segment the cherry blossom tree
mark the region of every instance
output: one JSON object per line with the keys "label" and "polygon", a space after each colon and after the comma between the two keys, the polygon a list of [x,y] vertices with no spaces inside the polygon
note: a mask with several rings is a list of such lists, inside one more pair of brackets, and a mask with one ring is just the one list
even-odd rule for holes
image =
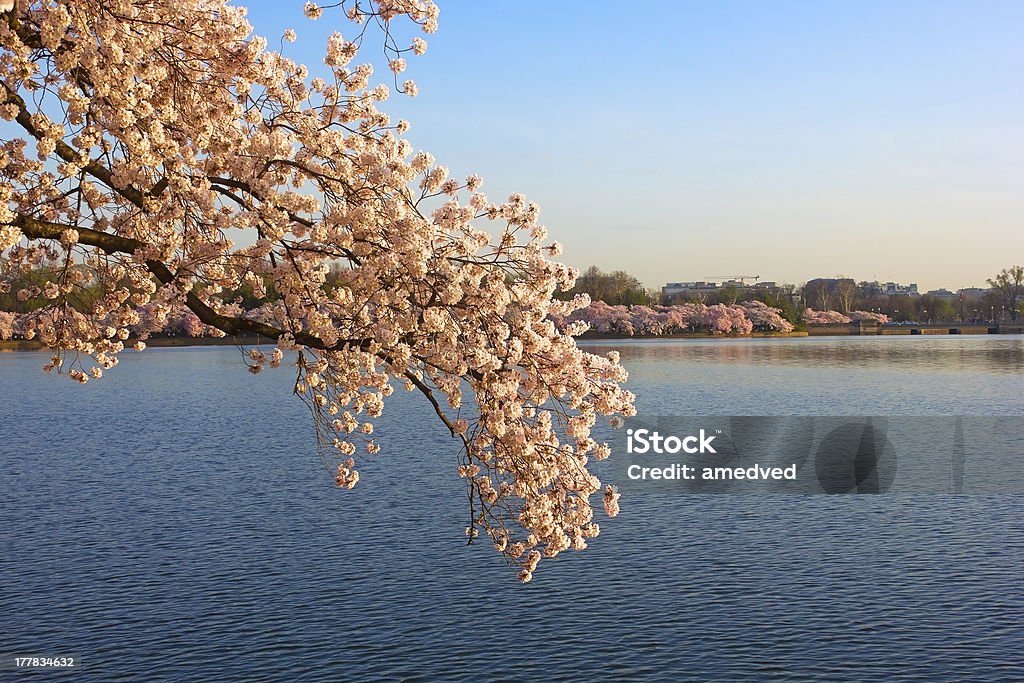
{"label": "cherry blossom tree", "polygon": [[629,336],[632,336],[637,333],[636,323],[629,307],[625,305],[617,305],[615,306],[609,306],[606,310],[606,323],[609,331]]}
{"label": "cherry blossom tree", "polygon": [[634,305],[630,309],[633,325],[637,333],[641,335],[660,335],[664,332],[662,320],[657,311],[647,306],[641,305]]}
{"label": "cherry blossom tree", "polygon": [[987,280],[989,285],[1002,302],[1002,307],[1009,312],[1011,321],[1016,321],[1020,312],[1020,302],[1024,297],[1024,266],[1016,265],[1008,269],[1004,268],[993,278]]}
{"label": "cherry blossom tree", "polygon": [[10,340],[15,333],[15,316],[13,313],[5,311],[0,311],[0,340]]}
{"label": "cherry blossom tree", "polygon": [[794,329],[792,324],[783,318],[779,309],[770,306],[760,301],[747,301],[742,304],[746,314],[755,329],[767,331],[790,332]]}
{"label": "cherry blossom tree", "polygon": [[885,323],[889,321],[889,317],[885,314],[867,311],[852,311],[847,315],[831,310],[823,311],[819,311],[808,308],[804,311],[803,318],[805,323],[810,324],[825,324],[848,323],[855,321]]}
{"label": "cherry blossom tree", "polygon": [[686,327],[690,330],[697,330],[702,326],[707,310],[707,306],[702,303],[685,303],[674,307],[679,309],[679,315],[686,322]]}
{"label": "cherry blossom tree", "polygon": [[867,311],[861,311],[859,310],[850,312],[848,318],[852,321],[874,322],[881,323],[885,323],[889,322],[889,318],[886,314]]}
{"label": "cherry blossom tree", "polygon": [[659,321],[659,325],[663,333],[669,334],[673,333],[684,332],[689,328],[689,324],[685,316],[681,306],[657,306],[655,309],[657,313]]}
{"label": "cherry blossom tree", "polygon": [[147,339],[154,333],[162,332],[178,336],[193,337],[208,336],[215,336],[218,331],[204,324],[194,312],[188,308],[178,307],[172,308],[158,302],[150,302],[136,309],[139,319],[137,323],[130,326],[132,336],[140,340]]}
{"label": "cherry blossom tree", "polygon": [[704,323],[712,334],[727,334],[731,333],[748,334],[752,331],[753,325],[746,315],[745,309],[741,306],[737,305],[716,304],[707,308],[704,318]]}
{"label": "cherry blossom tree", "polygon": [[[273,344],[272,351],[252,347],[244,359],[253,373],[295,358],[295,393],[311,410],[319,442],[342,488],[358,482],[357,462],[378,452],[372,425],[396,387],[419,392],[460,446],[459,474],[467,481],[469,540],[482,534],[529,581],[541,558],[584,547],[599,532],[590,498],[600,493],[609,516],[618,512],[618,493],[587,470],[588,459],[608,457],[609,446],[590,437],[597,418],[635,412],[617,356],[585,354],[548,316],[569,314],[584,301],[557,302],[552,294],[573,288],[576,272],[550,259],[561,251],[538,220],[538,207],[517,193],[497,203],[482,194],[480,177],[457,180],[427,152],[413,150],[404,120],[394,121],[377,106],[395,92],[415,96],[415,82],[401,79],[408,59],[427,51],[423,36],[400,42],[401,29],[436,30],[439,8],[430,0],[352,0],[304,6],[309,19],[348,18],[327,43],[322,77],[286,56],[296,31],[284,31],[279,52],[252,31],[243,8],[224,0],[9,0],[0,5],[0,115],[6,122],[0,142],[0,254],[13,274],[47,259],[61,264],[43,307],[23,316],[22,330],[54,351],[49,366],[84,384],[114,366],[145,306],[162,322],[184,314],[218,335],[257,335]],[[217,295],[247,285],[260,292],[269,281],[280,297],[248,315]],[[373,83],[373,67],[358,61],[364,42],[383,46],[393,84]],[[331,266],[342,269],[333,286],[325,284]]]}
{"label": "cherry blossom tree", "polygon": [[803,319],[806,324],[828,324],[847,323],[852,322],[850,318],[836,311],[831,310],[823,311],[814,310],[810,308],[806,308],[803,313]]}

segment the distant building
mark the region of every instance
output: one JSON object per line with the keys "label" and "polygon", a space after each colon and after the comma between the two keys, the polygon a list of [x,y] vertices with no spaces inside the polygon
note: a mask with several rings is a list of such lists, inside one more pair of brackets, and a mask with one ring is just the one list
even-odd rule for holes
{"label": "distant building", "polygon": [[698,297],[718,292],[721,288],[718,283],[705,281],[693,281],[691,282],[679,282],[667,283],[662,289],[662,295],[664,299],[683,299],[693,297]]}
{"label": "distant building", "polygon": [[[963,288],[957,291],[962,294],[964,301],[968,301],[979,300],[983,298],[985,294],[991,290],[973,287],[971,288]],[[958,299],[961,294],[957,294]]]}
{"label": "distant building", "polygon": [[670,282],[661,288],[662,302],[666,304],[677,303],[693,300],[703,300],[729,289],[734,289],[738,294],[741,300],[751,294],[768,292],[777,293],[783,289],[774,281],[761,281],[749,283],[741,279],[729,279],[718,281],[706,280],[698,281]]}
{"label": "distant building", "polygon": [[879,296],[907,296],[916,297],[920,295],[917,283],[912,283],[908,285],[904,285],[895,282],[891,282],[880,283],[876,281],[866,283],[861,287],[862,296],[869,298]]}
{"label": "distant building", "polygon": [[914,283],[907,285],[903,285],[893,282],[886,282],[880,286],[884,296],[919,296],[918,285]]}
{"label": "distant building", "polygon": [[954,292],[944,288],[929,291],[924,295],[931,297],[952,301],[958,300],[959,296],[957,292]]}
{"label": "distant building", "polygon": [[852,299],[852,295],[856,293],[856,282],[850,278],[815,278],[804,284],[802,294],[807,306],[821,310],[830,310],[838,306],[845,308],[840,302],[844,300]]}

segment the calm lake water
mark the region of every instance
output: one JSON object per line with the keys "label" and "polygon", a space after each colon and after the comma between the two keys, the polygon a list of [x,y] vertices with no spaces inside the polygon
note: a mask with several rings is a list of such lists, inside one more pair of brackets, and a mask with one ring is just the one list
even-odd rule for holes
{"label": "calm lake water", "polygon": [[[0,654],[79,655],[83,667],[63,678],[107,680],[608,680],[1024,681],[1024,497],[1015,495],[713,496],[634,492],[587,551],[544,562],[531,584],[522,587],[489,546],[464,544],[464,488],[454,474],[457,448],[414,395],[397,395],[376,428],[384,449],[353,491],[338,491],[315,453],[308,413],[290,394],[291,374],[283,369],[252,377],[241,365],[237,349],[220,347],[126,352],[119,367],[84,387],[42,373],[43,353],[0,353]],[[1024,339],[1009,337],[880,338],[601,342],[591,350],[620,349],[642,413],[672,415],[1024,415]],[[1,672],[3,680],[21,680],[25,673]]]}

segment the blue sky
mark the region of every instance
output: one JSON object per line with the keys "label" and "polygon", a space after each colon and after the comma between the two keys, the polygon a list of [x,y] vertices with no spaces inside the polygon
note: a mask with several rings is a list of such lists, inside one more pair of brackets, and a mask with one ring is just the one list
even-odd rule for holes
{"label": "blue sky", "polygon": [[[427,55],[410,60],[408,75],[421,86],[419,98],[394,97],[384,108],[413,122],[408,137],[416,148],[429,150],[458,177],[479,172],[492,199],[520,191],[541,204],[543,221],[566,248],[562,259],[573,265],[628,269],[650,286],[720,274],[758,274],[764,279],[799,283],[816,275],[919,282],[922,288],[976,286],[1002,268],[1024,260],[1024,2],[654,2],[648,3],[486,2],[455,0],[441,3],[440,31],[430,37]],[[286,51],[313,67],[321,63],[326,37],[334,29],[351,36],[353,25],[330,11],[315,24],[301,17],[301,0],[244,2],[257,32],[275,40],[286,27],[296,28],[300,39]]]}

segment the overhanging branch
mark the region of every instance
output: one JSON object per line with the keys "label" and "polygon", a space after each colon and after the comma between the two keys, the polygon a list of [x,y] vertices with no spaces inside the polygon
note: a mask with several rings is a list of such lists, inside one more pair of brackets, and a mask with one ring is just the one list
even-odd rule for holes
{"label": "overhanging branch", "polygon": [[[13,223],[28,239],[45,239],[60,240],[63,231],[72,229],[78,232],[78,243],[99,248],[108,253],[118,253],[133,254],[150,246],[139,240],[90,229],[19,215]],[[256,320],[220,314],[203,301],[193,292],[187,292],[185,304],[205,324],[232,335],[248,333],[277,340],[290,332]],[[307,333],[299,333],[293,335],[297,343],[320,350],[338,350],[346,348],[370,348],[371,339],[348,339],[329,345],[319,338]],[[177,278],[164,262],[154,259],[145,259],[145,266],[163,284],[170,284]]]}

